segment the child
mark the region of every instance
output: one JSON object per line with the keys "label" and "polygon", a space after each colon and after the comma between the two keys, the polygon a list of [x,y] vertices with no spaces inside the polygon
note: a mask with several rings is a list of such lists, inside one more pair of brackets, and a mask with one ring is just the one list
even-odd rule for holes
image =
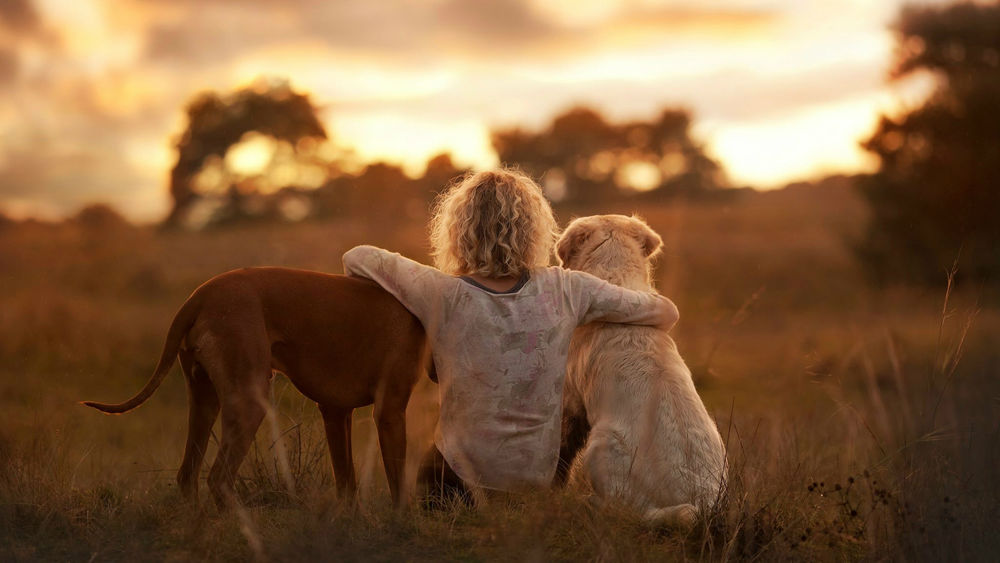
{"label": "child", "polygon": [[510,170],[476,172],[451,188],[438,200],[431,226],[431,246],[436,269],[372,246],[358,246],[343,256],[345,273],[373,279],[391,293],[423,323],[430,341],[438,377],[441,411],[434,443],[418,481],[450,475],[470,489],[513,491],[550,486],[557,466],[561,434],[562,391],[570,339],[577,325],[598,321],[658,326],[668,331],[678,320],[678,311],[670,299],[654,294],[623,289],[588,274],[549,266],[557,231],[552,212],[540,189],[530,178]]}

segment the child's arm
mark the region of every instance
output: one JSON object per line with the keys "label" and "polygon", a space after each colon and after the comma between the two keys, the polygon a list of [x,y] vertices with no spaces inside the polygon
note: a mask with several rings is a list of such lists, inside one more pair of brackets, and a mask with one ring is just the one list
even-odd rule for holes
{"label": "child's arm", "polygon": [[654,326],[664,330],[670,330],[679,319],[679,312],[676,306],[670,299],[654,293],[623,288],[582,272],[569,272],[572,276],[575,300],[580,325],[595,321]]}
{"label": "child's arm", "polygon": [[343,255],[344,274],[363,277],[374,281],[395,297],[427,327],[438,308],[434,306],[445,286],[452,278],[433,268],[388,251],[372,246],[365,245],[355,247]]}

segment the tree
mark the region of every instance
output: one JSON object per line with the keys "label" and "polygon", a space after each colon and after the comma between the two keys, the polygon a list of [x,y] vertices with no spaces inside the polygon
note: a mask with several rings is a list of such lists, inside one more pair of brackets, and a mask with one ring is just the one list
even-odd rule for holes
{"label": "tree", "polygon": [[720,168],[689,135],[690,115],[682,110],[665,110],[654,120],[612,124],[591,108],[577,107],[557,116],[545,130],[535,133],[517,129],[495,131],[493,135],[493,145],[502,163],[519,167],[542,182],[548,196],[555,201],[599,201],[642,193],[654,196],[715,188],[725,183]]}
{"label": "tree", "polygon": [[960,4],[947,7],[906,7],[897,25],[898,47],[893,79],[924,71],[934,72],[940,84],[924,105],[897,119],[883,117],[874,135],[862,144],[882,161],[879,170],[862,182],[861,189],[871,208],[871,220],[865,236],[857,250],[861,260],[876,281],[940,282],[946,278],[943,274],[959,256],[959,275],[966,278],[999,281],[1000,269],[1000,143],[1000,4]]}
{"label": "tree", "polygon": [[[327,135],[316,114],[316,109],[307,95],[292,91],[287,83],[262,80],[223,97],[210,91],[199,95],[186,107],[188,126],[177,143],[177,161],[170,174],[170,192],[173,199],[173,207],[166,221],[167,225],[174,226],[183,222],[201,196],[192,184],[195,177],[212,157],[222,159],[231,147],[240,142],[248,132],[256,132],[296,146],[302,139],[325,139]],[[231,199],[238,200],[248,195],[233,190]]]}

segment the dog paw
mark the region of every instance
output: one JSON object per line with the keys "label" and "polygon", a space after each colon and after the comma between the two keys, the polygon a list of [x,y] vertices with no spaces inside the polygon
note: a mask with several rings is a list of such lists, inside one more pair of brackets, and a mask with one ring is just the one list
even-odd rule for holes
{"label": "dog paw", "polygon": [[698,512],[696,507],[690,504],[682,504],[670,507],[649,509],[645,513],[644,518],[648,523],[656,525],[664,525],[686,529],[690,529],[697,520]]}

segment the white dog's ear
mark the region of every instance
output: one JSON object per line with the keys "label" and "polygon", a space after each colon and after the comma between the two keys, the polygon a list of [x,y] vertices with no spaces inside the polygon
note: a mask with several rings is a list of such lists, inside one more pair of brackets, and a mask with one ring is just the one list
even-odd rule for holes
{"label": "white dog's ear", "polygon": [[644,255],[649,258],[657,254],[662,247],[663,243],[661,237],[644,222],[639,219],[640,223],[635,234],[636,238],[640,243],[643,249]]}
{"label": "white dog's ear", "polygon": [[576,228],[571,224],[557,242],[557,254],[560,260],[560,265],[565,266],[576,253],[589,236],[589,234],[586,229]]}

